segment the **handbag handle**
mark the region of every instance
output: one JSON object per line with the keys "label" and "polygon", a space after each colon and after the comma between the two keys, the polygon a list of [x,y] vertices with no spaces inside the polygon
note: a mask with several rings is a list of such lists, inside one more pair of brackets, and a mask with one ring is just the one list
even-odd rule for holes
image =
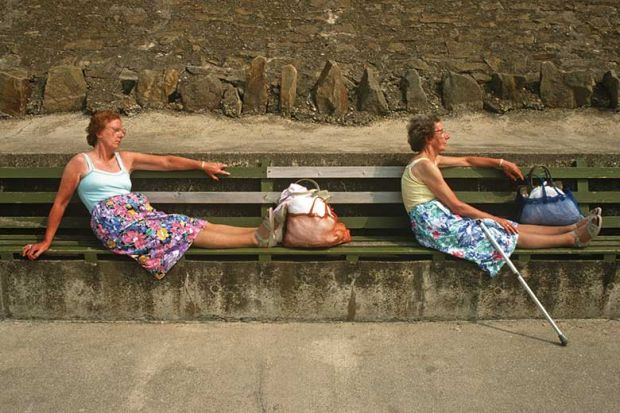
{"label": "handbag handle", "polygon": [[319,184],[314,180],[310,178],[303,178],[296,181],[295,184],[299,184],[301,182],[306,181],[312,183],[315,188],[311,189],[306,192],[301,192],[295,194],[297,195],[306,195],[311,194],[315,196],[315,197],[319,197],[327,201],[331,196],[327,190],[321,190]]}
{"label": "handbag handle", "polygon": [[[547,196],[545,188],[544,181],[548,182],[548,187],[556,188],[556,186],[551,175],[550,170],[546,166],[542,165],[536,165],[531,168],[526,177],[526,180],[530,194],[533,188],[533,183],[534,171],[538,168],[542,169],[544,173],[544,178],[537,177],[541,182],[541,186],[543,202],[546,203],[547,201]],[[560,198],[563,199],[563,198],[560,194]]]}
{"label": "handbag handle", "polygon": [[320,187],[318,183],[314,180],[310,178],[303,178],[296,181],[295,184],[300,184],[300,182],[302,182],[306,181],[312,183],[315,188],[315,190],[320,191]]}
{"label": "handbag handle", "polygon": [[[527,184],[530,191],[533,189],[533,183],[532,181],[534,177],[534,171],[538,168],[542,169],[544,173],[544,180],[545,180],[549,183],[548,187],[549,186],[555,187],[550,171],[546,166],[542,165],[536,165],[531,168],[526,177]],[[542,178],[538,178],[541,179],[541,185],[542,183]]]}
{"label": "handbag handle", "polygon": [[[333,209],[326,201],[327,201],[327,199],[320,196],[318,196],[314,198],[314,199],[310,209],[308,213],[308,215],[314,215],[314,209],[316,202],[318,198],[322,198],[325,202],[325,212],[324,217],[326,216],[330,216],[337,219],[338,217]],[[326,192],[328,191],[324,191],[322,192]]]}

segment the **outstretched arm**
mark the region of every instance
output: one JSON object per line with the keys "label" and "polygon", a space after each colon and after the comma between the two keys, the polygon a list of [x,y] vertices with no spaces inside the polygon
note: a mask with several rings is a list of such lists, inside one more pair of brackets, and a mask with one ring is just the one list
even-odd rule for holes
{"label": "outstretched arm", "polygon": [[214,180],[219,180],[218,175],[231,175],[224,169],[228,166],[222,163],[212,162],[208,162],[181,157],[169,155],[164,156],[147,154],[135,152],[121,152],[122,159],[129,171],[138,170],[172,171],[177,170],[188,170],[201,169],[210,177]]}
{"label": "outstretched arm", "polygon": [[429,162],[422,162],[415,166],[418,168],[416,176],[427,186],[438,200],[445,205],[455,214],[476,219],[486,218],[491,219],[497,222],[509,233],[518,233],[517,228],[512,225],[508,220],[493,215],[480,210],[458,199],[456,195],[445,181],[438,168]]}
{"label": "outstretched arm", "polygon": [[79,183],[81,172],[85,167],[83,158],[77,154],[66,166],[62,176],[59,188],[52,207],[48,216],[48,221],[43,241],[35,244],[27,244],[22,251],[22,255],[30,260],[36,259],[49,248],[57,231],[67,206],[71,199]]}
{"label": "outstretched arm", "polygon": [[440,156],[437,157],[439,167],[469,167],[490,168],[501,169],[511,180],[524,179],[522,172],[517,165],[509,161],[502,159],[483,157],[473,157],[475,156],[462,157]]}

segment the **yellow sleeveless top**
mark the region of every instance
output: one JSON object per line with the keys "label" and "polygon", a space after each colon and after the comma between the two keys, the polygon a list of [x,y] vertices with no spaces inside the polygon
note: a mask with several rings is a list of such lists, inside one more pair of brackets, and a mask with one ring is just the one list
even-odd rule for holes
{"label": "yellow sleeveless top", "polygon": [[409,212],[413,208],[418,205],[429,201],[435,199],[434,195],[427,186],[413,175],[411,171],[412,167],[417,163],[424,160],[431,161],[425,157],[416,159],[406,166],[406,167],[401,178],[401,192],[404,206],[407,212]]}

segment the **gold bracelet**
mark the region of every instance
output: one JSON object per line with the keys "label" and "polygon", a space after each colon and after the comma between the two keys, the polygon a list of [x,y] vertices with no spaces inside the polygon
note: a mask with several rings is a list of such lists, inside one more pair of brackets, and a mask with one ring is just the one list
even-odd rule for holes
{"label": "gold bracelet", "polygon": [[500,159],[500,161],[498,167],[501,168],[502,168],[503,162],[504,164],[504,159]]}
{"label": "gold bracelet", "polygon": [[203,161],[201,161],[201,169],[204,170],[205,164],[205,162]]}

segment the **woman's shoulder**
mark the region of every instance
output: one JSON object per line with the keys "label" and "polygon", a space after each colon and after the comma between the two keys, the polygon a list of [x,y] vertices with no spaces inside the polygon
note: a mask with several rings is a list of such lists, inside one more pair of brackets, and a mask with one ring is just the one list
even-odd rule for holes
{"label": "woman's shoulder", "polygon": [[419,157],[414,157],[408,165],[409,168],[413,170],[413,168],[420,169],[425,169],[432,168],[437,166],[436,162],[433,162],[432,160],[425,156],[417,156]]}
{"label": "woman's shoulder", "polygon": [[85,156],[83,156],[87,153],[77,153],[70,159],[66,165],[66,167],[87,166],[87,162]]}

